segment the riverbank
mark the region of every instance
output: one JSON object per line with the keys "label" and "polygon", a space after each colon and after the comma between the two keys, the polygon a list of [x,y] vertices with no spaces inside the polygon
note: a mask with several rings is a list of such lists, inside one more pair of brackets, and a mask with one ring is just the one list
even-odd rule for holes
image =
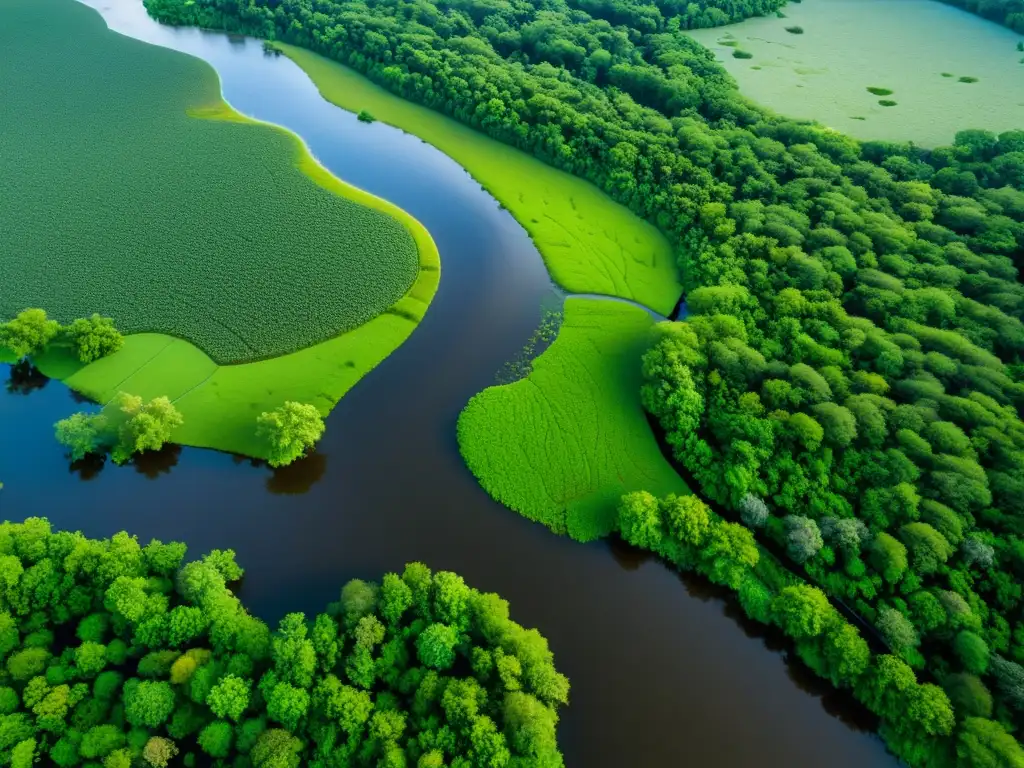
{"label": "riverbank", "polygon": [[273,45],[300,66],[328,101],[355,114],[367,110],[374,118],[412,134],[435,146],[464,168],[513,215],[533,239],[555,281],[570,293],[593,293],[632,299],[664,315],[671,312],[682,291],[671,246],[663,234],[588,182],[554,168],[537,159],[428,108],[400,98],[347,67],[302,48],[275,41]]}

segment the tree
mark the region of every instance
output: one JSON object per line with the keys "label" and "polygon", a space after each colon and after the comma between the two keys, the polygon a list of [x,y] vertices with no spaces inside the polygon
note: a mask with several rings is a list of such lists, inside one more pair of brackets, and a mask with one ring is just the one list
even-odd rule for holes
{"label": "tree", "polygon": [[26,309],[19,313],[15,318],[0,326],[0,345],[11,350],[18,359],[23,358],[27,356],[37,354],[45,349],[58,333],[60,328],[59,323],[48,319],[45,311],[41,309]]}
{"label": "tree", "polygon": [[166,681],[142,681],[132,679],[125,683],[123,698],[126,718],[133,726],[155,728],[165,723],[170,717],[175,707],[175,692]]}
{"label": "tree", "polygon": [[279,729],[269,729],[260,736],[250,754],[253,764],[255,768],[298,768],[300,761],[299,755],[302,749],[302,743],[287,731]]}
{"label": "tree", "polygon": [[[661,515],[670,534],[678,541],[688,546],[699,547],[705,543],[712,528],[711,513],[706,504],[694,495],[677,496],[669,495],[661,505]],[[657,532],[652,532],[650,536],[661,535]]]}
{"label": "tree", "polygon": [[959,768],[1024,768],[1024,754],[1019,743],[997,722],[976,718],[967,718],[958,736],[956,750]]}
{"label": "tree", "polygon": [[964,630],[958,633],[954,641],[954,650],[967,672],[977,675],[982,675],[987,671],[989,659],[989,647],[982,638],[973,632]]}
{"label": "tree", "polygon": [[870,561],[875,569],[882,575],[885,580],[891,584],[897,583],[903,576],[908,566],[907,549],[901,542],[883,531],[877,535],[872,545],[870,555]]}
{"label": "tree", "polygon": [[748,493],[743,498],[740,503],[740,513],[742,521],[747,527],[758,529],[764,527],[769,517],[769,511],[767,506],[764,501],[753,495]]}
{"label": "tree", "polygon": [[266,441],[268,448],[268,462],[273,468],[290,464],[311,449],[321,437],[325,429],[322,417],[316,407],[312,405],[288,401],[273,411],[262,413],[257,419],[257,435]]}
{"label": "tree", "polygon": [[787,552],[794,561],[802,564],[814,557],[823,545],[823,538],[816,522],[809,518],[796,515],[789,515],[783,520],[786,537]]}
{"label": "tree", "polygon": [[443,624],[432,623],[418,637],[416,643],[418,657],[423,664],[431,668],[441,670],[449,669],[455,661],[455,647],[459,641],[458,633],[454,628]]}
{"label": "tree", "polygon": [[898,652],[910,649],[918,645],[919,639],[912,623],[900,612],[887,606],[881,606],[875,624],[891,648]]}
{"label": "tree", "polygon": [[662,540],[660,506],[656,497],[645,491],[638,491],[623,495],[618,508],[618,521],[621,534],[624,540],[635,546],[650,550],[656,548]]}
{"label": "tree", "polygon": [[229,722],[222,720],[217,720],[203,728],[197,739],[200,748],[208,755],[215,758],[225,758],[230,754],[233,737],[233,728]]}
{"label": "tree", "polygon": [[115,327],[112,319],[93,314],[90,318],[80,318],[73,321],[66,329],[66,333],[73,343],[80,362],[87,364],[118,351],[123,346],[124,340],[122,335]]}
{"label": "tree", "polygon": [[154,736],[149,739],[146,743],[142,753],[142,758],[147,764],[153,768],[166,768],[170,762],[177,755],[179,750],[173,741],[162,737]]}
{"label": "tree", "polygon": [[987,718],[991,716],[993,708],[992,696],[981,680],[976,675],[961,673],[947,675],[942,682],[942,686],[950,700],[958,718],[976,717]]}
{"label": "tree", "polygon": [[145,404],[142,398],[121,392],[113,399],[113,406],[119,414],[119,421],[117,442],[112,451],[112,457],[115,462],[122,463],[130,458],[132,454],[148,450],[160,450],[170,439],[174,429],[183,424],[183,418],[167,397],[157,397]]}
{"label": "tree", "polygon": [[786,635],[796,640],[803,640],[817,637],[824,632],[829,621],[834,619],[834,611],[825,594],[817,588],[802,584],[786,587],[782,590],[772,603],[772,613],[773,619]]}
{"label": "tree", "polygon": [[59,443],[67,448],[69,457],[73,462],[83,459],[86,455],[100,452],[105,449],[105,443],[108,438],[107,433],[107,419],[102,413],[92,414],[79,412],[57,422],[55,426],[56,438]]}
{"label": "tree", "polygon": [[911,561],[915,572],[922,575],[934,573],[949,557],[953,552],[953,548],[945,538],[929,524],[918,522],[905,525],[900,530],[900,536],[911,556]]}
{"label": "tree", "polygon": [[229,718],[237,723],[249,704],[250,688],[250,681],[242,679],[231,673],[221,678],[208,694],[206,701],[212,712],[219,718]]}

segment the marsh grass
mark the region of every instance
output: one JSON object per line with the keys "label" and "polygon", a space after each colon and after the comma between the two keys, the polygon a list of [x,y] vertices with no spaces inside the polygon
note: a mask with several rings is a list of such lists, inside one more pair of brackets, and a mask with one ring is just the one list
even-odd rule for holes
{"label": "marsh grass", "polygon": [[893,92],[891,89],[880,87],[869,86],[865,89],[870,93],[877,96],[887,96],[892,94]]}
{"label": "marsh grass", "polygon": [[897,101],[891,100],[883,99],[878,102],[880,106],[887,107],[892,107],[897,105]]}
{"label": "marsh grass", "polygon": [[971,76],[962,76],[958,78],[958,82],[963,83],[975,83],[979,81],[979,78]]}
{"label": "marsh grass", "polygon": [[460,416],[457,431],[460,450],[470,470],[495,499],[530,519],[582,541],[603,537],[614,529],[616,504],[622,493],[643,488],[659,495],[687,492],[686,487],[662,455],[640,404],[640,357],[647,346],[653,321],[645,311],[624,303],[597,299],[569,298],[565,303],[564,320],[556,340],[535,362],[526,378],[504,386],[491,387],[473,397]]}
{"label": "marsh grass", "polygon": [[804,29],[800,26],[786,26],[785,31],[791,34],[799,35],[804,34]]}
{"label": "marsh grass", "polygon": [[739,49],[735,49],[732,54],[734,58],[741,59],[753,59],[753,54],[747,51]]}

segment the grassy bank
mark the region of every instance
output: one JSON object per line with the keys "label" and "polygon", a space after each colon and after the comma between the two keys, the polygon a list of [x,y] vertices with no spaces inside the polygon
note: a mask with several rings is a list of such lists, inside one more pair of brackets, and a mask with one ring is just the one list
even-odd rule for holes
{"label": "grassy bank", "polygon": [[500,502],[531,519],[584,541],[603,536],[614,530],[616,503],[624,493],[645,488],[658,495],[687,493],[686,486],[663,457],[648,424],[640,402],[640,354],[645,350],[653,320],[641,308],[606,300],[570,298],[565,304],[565,319],[556,342],[535,361],[529,377],[511,384],[490,388],[475,396],[460,415],[457,435],[464,460],[484,488]]}
{"label": "grassy bank", "polygon": [[95,12],[70,0],[11,0],[0,36],[0,58],[13,74],[0,113],[13,128],[0,143],[0,181],[20,191],[0,213],[0,265],[9,264],[0,316],[38,305],[62,321],[99,310],[130,334],[122,351],[85,367],[59,346],[34,361],[44,373],[103,403],[121,390],[148,398],[167,395],[186,418],[174,441],[262,457],[265,449],[255,436],[255,416],[290,399],[315,404],[324,415],[364,375],[402,344],[422,318],[439,285],[440,258],[431,236],[419,222],[397,206],[338,180],[317,162],[294,133],[238,115],[222,101],[215,72],[203,62],[110,32]]}
{"label": "grassy bank", "polygon": [[569,292],[605,294],[633,299],[667,315],[682,293],[669,241],[654,227],[615,202],[590,183],[549,166],[534,157],[492,139],[452,119],[390,93],[349,68],[301,48],[274,43],[308,74],[327,100],[354,113],[364,110],[380,120],[420,137],[454,159],[506,207],[531,236],[554,279]]}

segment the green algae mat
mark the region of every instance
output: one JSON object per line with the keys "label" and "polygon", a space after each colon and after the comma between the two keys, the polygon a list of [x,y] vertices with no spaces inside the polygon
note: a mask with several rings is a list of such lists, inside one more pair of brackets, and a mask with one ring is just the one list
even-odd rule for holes
{"label": "green algae mat", "polygon": [[497,500],[530,519],[583,541],[605,536],[615,528],[616,505],[624,493],[645,489],[658,496],[689,493],[684,483],[664,458],[649,426],[640,401],[641,357],[648,344],[653,321],[647,312],[634,306],[610,300],[571,298],[565,302],[565,318],[555,343],[536,359],[529,377],[507,385],[492,387],[473,397],[458,419],[458,440],[465,462],[484,488]]}
{"label": "green algae mat", "polygon": [[[786,116],[816,120],[824,125],[863,140],[908,141],[930,147],[952,143],[957,131],[982,127],[997,133],[1024,126],[1024,65],[1017,47],[1022,35],[961,9],[932,0],[903,0],[883,2],[860,0],[811,0],[786,5],[783,18],[771,16],[753,18],[730,26],[687,31],[689,35],[714,51],[720,64],[734,76],[743,95]],[[753,58],[734,58],[738,48]],[[789,31],[797,26],[804,31],[798,35]]]}
{"label": "green algae mat", "polygon": [[364,375],[408,338],[426,311],[439,283],[440,259],[434,242],[420,223],[396,206],[341,182],[317,163],[294,134],[238,115],[222,102],[216,72],[200,60],[111,33],[97,13],[70,0],[0,0],[0,66],[5,94],[0,103],[0,232],[0,272],[4,277],[0,318],[36,305],[63,322],[98,311],[112,317],[129,336],[122,351],[84,367],[64,348],[56,345],[34,361],[43,372],[104,404],[121,390],[148,398],[167,395],[186,419],[173,436],[175,442],[263,457],[267,450],[255,435],[255,416],[291,400],[315,404],[324,415]]}
{"label": "green algae mat", "polygon": [[196,116],[222,116],[219,81],[213,68],[198,59],[110,33],[98,13],[68,0],[1,0],[0,49],[4,96],[0,101],[0,189],[5,203],[0,208],[0,268],[5,276],[0,316],[38,305],[61,322],[96,312],[113,317],[122,332],[164,332],[190,341],[219,363],[247,362],[288,353],[358,327],[392,306],[413,285],[419,267],[414,237],[398,220],[327,189],[297,167],[305,150],[292,134],[244,119],[200,119]]}
{"label": "green algae mat", "polygon": [[556,169],[523,152],[499,142],[433,110],[398,97],[349,68],[304,49],[281,43],[274,43],[306,72],[327,100],[351,112],[369,111],[375,118],[417,136],[454,159],[511,213],[530,235],[555,281],[569,292],[599,294],[631,299],[667,316],[683,293],[670,243],[652,224],[644,221],[586,181]]}

